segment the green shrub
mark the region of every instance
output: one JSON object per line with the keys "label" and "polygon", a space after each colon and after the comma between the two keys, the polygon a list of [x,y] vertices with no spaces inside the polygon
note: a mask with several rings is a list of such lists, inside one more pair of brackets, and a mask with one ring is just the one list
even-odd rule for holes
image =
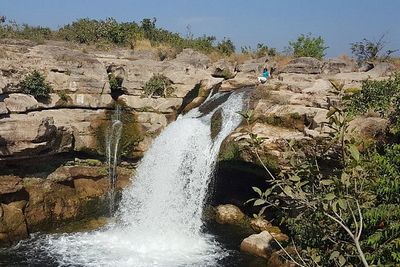
{"label": "green shrub", "polygon": [[109,79],[109,83],[111,91],[117,91],[122,89],[123,78],[115,76],[112,72],[108,77]]}
{"label": "green shrub", "polygon": [[171,94],[171,82],[168,78],[161,74],[155,74],[150,79],[143,87],[144,93],[147,96],[151,96],[149,97],[156,96],[163,97],[167,96]]}
{"label": "green shrub", "polygon": [[398,73],[388,79],[380,81],[375,81],[367,80],[362,82],[362,89],[351,97],[349,104],[349,108],[350,112],[357,115],[365,113],[369,111],[378,112],[383,117],[389,118],[391,122],[391,132],[395,134],[400,134],[400,74]]}
{"label": "green shrub", "polygon": [[224,38],[224,40],[218,43],[217,48],[218,51],[222,54],[228,56],[235,52],[235,47],[233,43],[230,39]]}
{"label": "green shrub", "polygon": [[57,94],[60,98],[61,101],[65,103],[68,102],[69,98],[68,94],[64,91],[58,91]]}
{"label": "green shrub", "polygon": [[295,57],[313,57],[318,59],[322,59],[325,55],[325,50],[329,47],[325,46],[325,42],[323,38],[321,36],[317,37],[312,37],[311,33],[310,33],[306,35],[302,34],[298,37],[296,41],[289,42],[290,49],[291,49]]}
{"label": "green shrub", "polygon": [[37,99],[47,99],[52,90],[52,87],[45,81],[45,77],[37,71],[35,69],[33,72],[26,76],[24,80],[20,82],[19,86],[22,90],[23,93],[32,95]]}
{"label": "green shrub", "polygon": [[258,58],[266,56],[275,56],[277,55],[277,51],[276,48],[270,48],[266,45],[261,43],[258,43],[256,49],[253,50],[250,46],[247,46],[241,47],[241,52],[244,54],[254,54],[255,57]]}

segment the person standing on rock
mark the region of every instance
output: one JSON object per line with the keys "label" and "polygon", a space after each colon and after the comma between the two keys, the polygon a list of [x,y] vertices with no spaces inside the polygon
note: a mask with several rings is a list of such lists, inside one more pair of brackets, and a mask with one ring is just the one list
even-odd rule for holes
{"label": "person standing on rock", "polygon": [[263,71],[262,76],[261,76],[257,78],[259,83],[264,84],[270,76],[270,73],[267,68],[264,68]]}

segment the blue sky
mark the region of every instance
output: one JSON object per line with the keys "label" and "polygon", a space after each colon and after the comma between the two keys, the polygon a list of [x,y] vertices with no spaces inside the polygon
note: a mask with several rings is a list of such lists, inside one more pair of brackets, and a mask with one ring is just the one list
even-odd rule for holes
{"label": "blue sky", "polygon": [[0,14],[21,23],[48,26],[54,28],[84,17],[99,19],[113,17],[120,21],[140,21],[144,18],[157,17],[157,25],[167,29],[185,34],[188,24],[195,36],[204,34],[213,35],[220,39],[227,37],[232,39],[238,48],[245,45],[250,45],[254,47],[258,43],[264,43],[281,51],[287,46],[289,41],[294,40],[299,34],[311,32],[316,36],[321,35],[325,40],[328,46],[327,55],[331,57],[350,52],[350,43],[366,38],[373,40],[378,39],[382,33],[386,33],[388,43],[386,48],[391,49],[400,48],[400,20],[398,16],[400,8],[400,0],[272,0],[202,0],[198,1],[190,0],[149,0],[145,1],[111,0],[0,0]]}

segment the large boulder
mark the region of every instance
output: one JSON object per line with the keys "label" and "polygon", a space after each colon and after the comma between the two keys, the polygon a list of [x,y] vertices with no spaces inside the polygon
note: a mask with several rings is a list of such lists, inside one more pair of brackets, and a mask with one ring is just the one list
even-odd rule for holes
{"label": "large boulder", "polygon": [[309,74],[319,74],[322,72],[322,68],[323,64],[320,60],[310,57],[302,57],[291,60],[288,64],[287,64],[281,72],[286,73],[290,73]]}
{"label": "large boulder", "polygon": [[[243,240],[240,245],[240,250],[259,257],[268,258],[270,257],[273,249],[272,245],[275,241],[281,242],[285,242],[289,240],[288,236],[280,232],[280,230],[275,232],[265,230],[260,233],[251,235]],[[278,229],[278,227],[274,227]]]}
{"label": "large boulder", "polygon": [[269,258],[272,252],[272,243],[274,240],[272,235],[267,231],[263,231],[262,233],[256,234],[251,235],[243,240],[240,245],[240,250],[244,252],[246,252],[252,255],[265,258]]}
{"label": "large boulder", "polygon": [[246,217],[244,213],[237,207],[231,204],[227,204],[225,205],[220,205],[216,207],[216,221],[221,224],[231,224],[236,225],[240,224],[244,221]]}
{"label": "large boulder", "polygon": [[25,94],[15,93],[17,94],[12,94],[10,95],[6,98],[4,100],[5,105],[9,112],[14,113],[25,112],[31,110],[37,109],[38,107],[38,102],[33,96]]}
{"label": "large boulder", "polygon": [[72,149],[73,139],[71,131],[63,126],[57,127],[52,117],[46,117],[39,119],[26,116],[22,114],[13,116],[0,120],[0,157],[19,157],[39,155],[44,153],[48,154],[64,152],[68,151]]}
{"label": "large boulder", "polygon": [[357,67],[355,62],[352,60],[346,60],[337,58],[335,59],[331,59],[323,63],[322,73],[327,74],[347,73],[351,72],[356,71]]}
{"label": "large boulder", "polygon": [[174,60],[174,61],[183,63],[191,65],[197,68],[201,68],[203,69],[207,68],[210,63],[210,59],[205,55],[199,52],[192,49],[187,48],[182,50],[182,52],[178,54]]}

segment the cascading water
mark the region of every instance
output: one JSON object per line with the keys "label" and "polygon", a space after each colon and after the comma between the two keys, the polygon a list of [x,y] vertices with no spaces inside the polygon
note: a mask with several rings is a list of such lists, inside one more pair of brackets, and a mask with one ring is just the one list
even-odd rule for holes
{"label": "cascading water", "polygon": [[120,117],[121,111],[119,105],[117,105],[113,115],[111,117],[111,126],[107,129],[106,138],[106,156],[108,167],[108,174],[110,185],[109,198],[109,202],[110,215],[114,214],[115,204],[115,190],[117,175],[116,169],[118,161],[118,156],[119,142],[121,137],[122,129],[122,123]]}
{"label": "cascading water", "polygon": [[[38,246],[62,266],[166,266],[219,266],[219,260],[225,257],[227,253],[212,235],[203,232],[202,214],[221,142],[241,123],[241,117],[236,113],[243,110],[246,102],[246,92],[233,92],[224,103],[205,115],[196,109],[181,117],[171,124],[157,137],[139,165],[131,187],[124,190],[119,209],[115,215],[115,222],[95,232],[43,236],[32,246]],[[222,113],[222,128],[213,140],[210,135],[211,118],[216,109],[220,109]],[[217,94],[207,100],[207,102],[214,101],[222,95]]]}

